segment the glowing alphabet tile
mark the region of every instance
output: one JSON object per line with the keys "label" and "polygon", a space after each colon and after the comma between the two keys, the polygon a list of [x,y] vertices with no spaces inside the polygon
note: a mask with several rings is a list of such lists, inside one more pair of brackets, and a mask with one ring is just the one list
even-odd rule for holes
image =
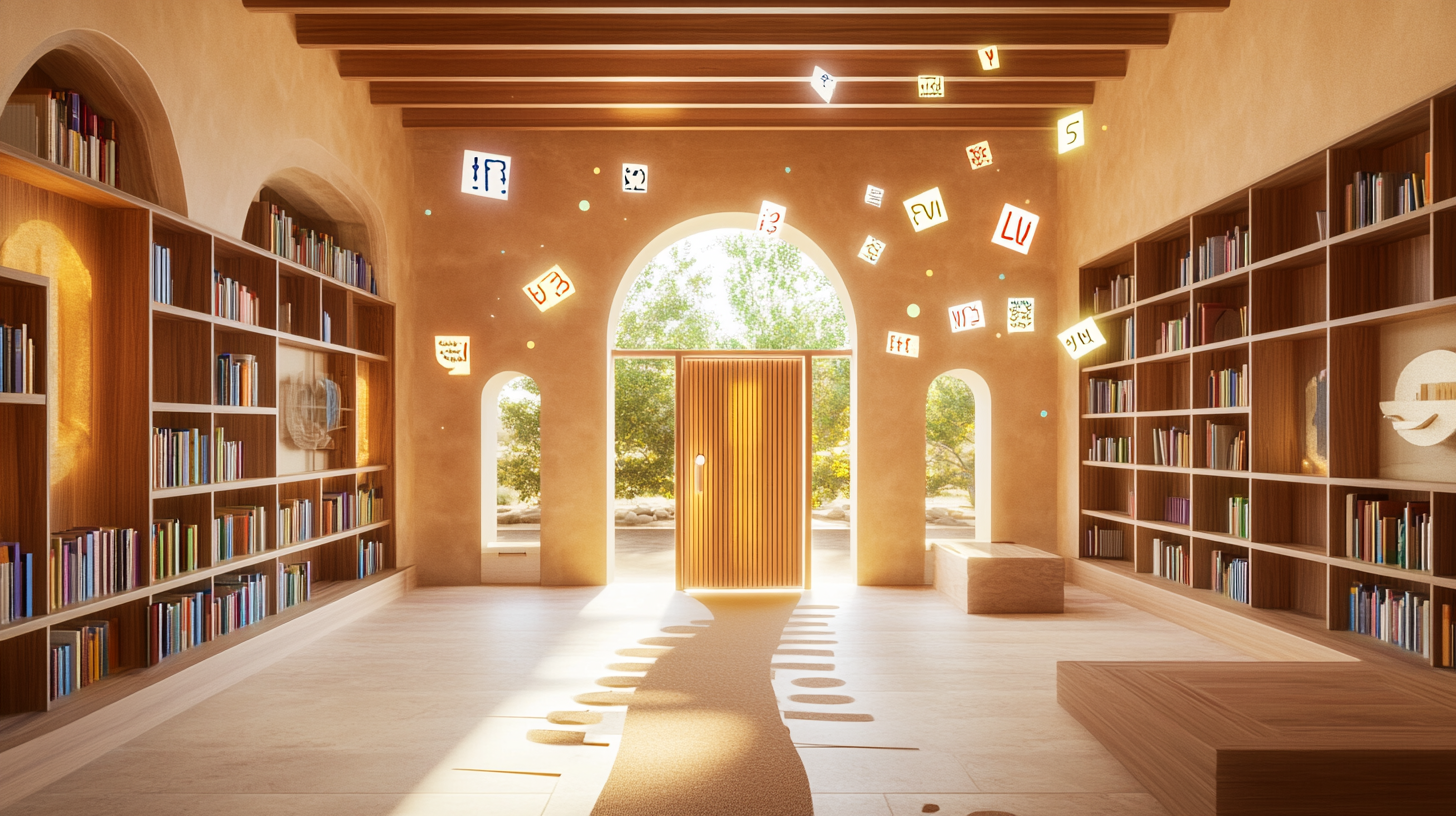
{"label": "glowing alphabet tile", "polygon": [[866,191],[865,202],[879,208],[882,203],[884,195],[884,190],[869,184]]}
{"label": "glowing alphabet tile", "polygon": [[826,103],[830,102],[837,82],[836,78],[816,65],[810,78],[810,85]]}
{"label": "glowing alphabet tile", "polygon": [[1064,153],[1085,145],[1085,132],[1084,111],[1079,111],[1058,121],[1058,143],[1059,153]]}
{"label": "glowing alphabet tile", "polygon": [[919,336],[890,331],[888,337],[886,351],[891,354],[910,357],[918,357],[919,345]]}
{"label": "glowing alphabet tile", "polygon": [[1093,318],[1089,317],[1058,335],[1059,339],[1074,360],[1099,347],[1105,345],[1106,341],[1100,332]]}
{"label": "glowing alphabet tile", "polygon": [[999,54],[997,46],[988,46],[977,49],[977,51],[983,70],[989,71],[999,69]]}
{"label": "glowing alphabet tile", "polygon": [[758,222],[756,230],[770,236],[775,236],[784,222],[786,215],[786,207],[764,200],[761,205]]}
{"label": "glowing alphabet tile", "polygon": [[993,162],[991,149],[988,141],[984,141],[967,147],[966,150],[968,158],[973,169],[980,169],[984,167],[990,166]]}
{"label": "glowing alphabet tile", "polygon": [[951,330],[954,333],[984,327],[986,323],[981,301],[977,300],[956,306],[952,306],[949,310]]}
{"label": "glowing alphabet tile", "polygon": [[622,191],[630,193],[646,193],[648,182],[648,166],[644,164],[623,163],[622,168]]}
{"label": "glowing alphabet tile", "polygon": [[992,242],[1025,255],[1028,254],[1039,220],[1039,216],[1008,203],[1004,205]]}
{"label": "glowing alphabet tile", "polygon": [[1008,298],[1007,332],[1034,332],[1034,298]]}
{"label": "glowing alphabet tile", "polygon": [[858,257],[872,264],[876,264],[880,256],[886,247],[885,243],[876,239],[872,236],[868,236],[858,254]]}
{"label": "glowing alphabet tile", "polygon": [[511,163],[511,157],[475,151],[465,150],[461,192],[501,200],[507,200]]}
{"label": "glowing alphabet tile", "polygon": [[947,221],[948,217],[944,205],[939,188],[936,187],[903,202],[912,223],[916,232]]}
{"label": "glowing alphabet tile", "polygon": [[438,363],[449,371],[449,375],[470,375],[470,336],[435,336],[435,355]]}
{"label": "glowing alphabet tile", "polygon": [[918,78],[918,95],[922,98],[943,98],[945,95],[945,82],[943,76],[929,75],[920,75]]}
{"label": "glowing alphabet tile", "polygon": [[544,312],[576,292],[573,282],[557,264],[523,289],[540,311]]}

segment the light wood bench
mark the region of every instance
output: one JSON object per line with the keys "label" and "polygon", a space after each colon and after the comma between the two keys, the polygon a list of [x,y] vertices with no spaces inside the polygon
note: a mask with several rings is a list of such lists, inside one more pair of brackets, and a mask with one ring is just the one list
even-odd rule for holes
{"label": "light wood bench", "polygon": [[1063,613],[1065,570],[1063,559],[1059,556],[1033,547],[1006,542],[932,540],[927,542],[934,552],[934,587],[968,614]]}
{"label": "light wood bench", "polygon": [[481,584],[540,584],[540,544],[535,542],[492,542],[481,547]]}

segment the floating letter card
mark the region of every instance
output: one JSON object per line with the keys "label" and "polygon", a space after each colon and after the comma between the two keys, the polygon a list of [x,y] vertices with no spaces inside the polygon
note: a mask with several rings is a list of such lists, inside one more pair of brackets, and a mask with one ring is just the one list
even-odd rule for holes
{"label": "floating letter card", "polygon": [[939,188],[936,187],[903,202],[916,233],[932,226],[946,222],[948,218]]}
{"label": "floating letter card", "polygon": [[530,297],[540,311],[544,312],[571,295],[576,291],[573,283],[558,265],[553,267],[530,284],[522,289]]}
{"label": "floating letter card", "polygon": [[985,326],[985,319],[981,301],[977,300],[949,308],[950,315],[951,331],[955,333]]}
{"label": "floating letter card", "polygon": [[983,70],[989,71],[994,70],[999,68],[999,54],[997,46],[989,46],[978,49],[978,54]]}
{"label": "floating letter card", "polygon": [[1059,153],[1064,153],[1081,146],[1085,144],[1085,134],[1084,111],[1079,111],[1058,121]]}
{"label": "floating letter card", "polygon": [[511,157],[481,152],[466,150],[464,154],[464,162],[461,192],[504,201],[508,198],[508,189],[511,161]]}
{"label": "floating letter card", "polygon": [[1034,298],[1008,298],[1008,306],[1007,327],[1009,332],[1029,332],[1034,331]]}
{"label": "floating letter card", "polygon": [[889,331],[886,352],[893,354],[910,357],[918,357],[919,341],[919,336]]}
{"label": "floating letter card", "polygon": [[996,231],[992,238],[992,242],[1025,255],[1028,254],[1039,219],[1039,216],[1010,204],[1005,204]]}
{"label": "floating letter card", "polygon": [[876,239],[872,236],[867,236],[863,245],[858,254],[859,258],[872,264],[877,264],[878,259],[886,247],[885,243]]}
{"label": "floating letter card", "polygon": [[816,65],[810,79],[812,87],[826,103],[830,102],[837,82],[836,78]]}
{"label": "floating letter card", "polygon": [[643,164],[623,163],[623,177],[622,186],[623,192],[636,193],[646,193],[648,180],[648,166]]}
{"label": "floating letter card", "polygon": [[435,355],[439,364],[449,370],[449,375],[470,375],[470,336],[435,336]]}
{"label": "floating letter card", "polygon": [[757,227],[756,230],[770,236],[776,235],[786,216],[786,207],[764,200],[761,205]]}
{"label": "floating letter card", "polygon": [[922,98],[943,98],[945,95],[945,85],[943,76],[935,75],[920,75],[918,78],[918,95]]}
{"label": "floating letter card", "polygon": [[879,208],[883,202],[884,190],[872,185],[867,186],[865,202]]}
{"label": "floating letter card", "polygon": [[988,141],[983,141],[966,148],[968,158],[973,169],[980,169],[984,167],[989,166],[993,163],[991,149]]}
{"label": "floating letter card", "polygon": [[1101,334],[1093,318],[1089,317],[1057,336],[1073,359],[1078,359],[1090,351],[1105,344],[1105,340]]}

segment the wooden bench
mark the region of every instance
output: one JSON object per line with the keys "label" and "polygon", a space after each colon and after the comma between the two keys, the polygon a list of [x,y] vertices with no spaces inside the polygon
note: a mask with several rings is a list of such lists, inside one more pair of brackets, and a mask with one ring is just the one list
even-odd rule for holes
{"label": "wooden bench", "polygon": [[1032,547],[1008,542],[987,542],[944,540],[931,540],[926,543],[934,550],[934,587],[968,614],[1063,613],[1065,570],[1061,556]]}
{"label": "wooden bench", "polygon": [[528,584],[535,585],[540,583],[540,544],[535,542],[492,542],[481,547],[481,584]]}

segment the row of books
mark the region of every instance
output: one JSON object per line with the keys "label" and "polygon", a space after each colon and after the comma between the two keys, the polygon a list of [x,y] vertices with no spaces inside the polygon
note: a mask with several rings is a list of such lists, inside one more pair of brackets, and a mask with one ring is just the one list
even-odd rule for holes
{"label": "row of books", "polygon": [[1209,372],[1207,395],[1209,407],[1247,407],[1249,403],[1249,383],[1248,366],[1246,362],[1236,369],[1232,368]]}
{"label": "row of books", "polygon": [[289,499],[280,502],[279,519],[279,546],[281,547],[309,540],[317,536],[314,518],[314,504],[311,499]]}
{"label": "row of books", "polygon": [[1247,454],[1247,431],[1239,426],[1228,424],[1218,424],[1207,420],[1205,437],[1206,453],[1205,463],[1208,468],[1226,470],[1244,470],[1248,469]]}
{"label": "row of books", "polygon": [[278,605],[280,610],[289,608],[310,599],[312,578],[311,562],[278,565]]}
{"label": "row of books", "polygon": [[372,267],[361,254],[339,247],[334,236],[300,226],[280,205],[260,201],[253,204],[249,214],[248,235],[265,249],[299,264],[366,291],[377,294],[377,284]]}
{"label": "row of books", "polygon": [[1242,603],[1249,603],[1249,563],[1248,558],[1217,550],[1211,552],[1212,568],[1211,578],[1213,591],[1217,592]]}
{"label": "row of books", "polygon": [[1093,434],[1088,454],[1088,461],[1119,463],[1131,464],[1132,460],[1132,437],[1106,437]]}
{"label": "row of books", "polygon": [[356,493],[358,513],[356,519],[357,526],[372,524],[386,518],[383,487],[359,486]]}
{"label": "row of books", "polygon": [[1094,287],[1092,294],[1092,308],[1094,313],[1100,313],[1132,304],[1136,300],[1135,275],[1116,275],[1107,285]]}
{"label": "row of books", "polygon": [[1216,302],[1207,302],[1198,304],[1199,320],[1199,344],[1204,345],[1248,336],[1248,310],[1246,306],[1231,306]]}
{"label": "row of books", "polygon": [[322,342],[328,343],[332,343],[332,336],[331,317],[328,311],[325,309],[322,313],[321,336]]}
{"label": "row of books", "polygon": [[1169,496],[1164,498],[1163,520],[1171,523],[1187,525],[1191,525],[1191,503],[1189,498]]}
{"label": "row of books", "polygon": [[1136,335],[1135,331],[1136,323],[1134,314],[1123,318],[1122,325],[1122,334],[1120,345],[1121,360],[1131,360],[1136,359]]}
{"label": "row of books", "polygon": [[178,518],[154,519],[151,525],[152,577],[154,581],[162,580],[200,568],[200,544],[198,538],[198,526],[194,524],[183,525]]}
{"label": "row of books", "polygon": [[221,576],[214,580],[215,610],[213,625],[214,636],[225,635],[263,620],[267,613],[267,576],[261,572],[228,576]]}
{"label": "row of books", "polygon": [[1355,171],[1351,184],[1345,185],[1345,231],[1363,228],[1393,217],[1414,211],[1430,204],[1432,200],[1427,182],[1430,177],[1431,153],[1425,155],[1425,172],[1375,172]]}
{"label": "row of books", "polygon": [[196,428],[161,428],[153,427],[154,488],[160,489],[200,485],[242,479],[244,474],[243,441],[226,441],[224,428],[216,427],[211,438]]}
{"label": "row of books", "polygon": [[1133,411],[1133,379],[1118,380],[1094,378],[1088,380],[1087,412],[1096,414],[1103,413],[1124,413]]}
{"label": "row of books", "polygon": [[385,519],[383,488],[362,486],[353,491],[331,491],[322,493],[321,535],[329,535]]}
{"label": "row of books", "polygon": [[242,283],[224,275],[214,269],[213,281],[212,315],[256,326],[261,324],[261,317],[263,306],[262,300],[258,293]]}
{"label": "row of books", "polygon": [[1456,400],[1456,382],[1443,382],[1439,383],[1424,383],[1419,386],[1418,400]]}
{"label": "row of books", "polygon": [[1351,583],[1349,593],[1349,631],[1371,636],[1429,658],[1431,654],[1432,605],[1427,595],[1378,583],[1368,584],[1357,581]]}
{"label": "row of books", "polygon": [[155,665],[165,658],[202,644],[210,639],[213,619],[212,592],[210,588],[156,597],[148,607],[148,620],[150,636],[148,642],[150,665]]}
{"label": "row of books", "polygon": [[31,554],[23,552],[19,543],[13,542],[0,543],[0,624],[6,624],[34,615],[33,583],[33,558]]}
{"label": "row of books", "polygon": [[1152,572],[1157,576],[1191,586],[1190,551],[1186,545],[1170,539],[1155,538],[1152,541]]}
{"label": "row of books", "polygon": [[383,542],[375,540],[367,541],[360,540],[358,544],[358,568],[356,577],[360,579],[375,574],[384,568],[385,549]]}
{"label": "row of books", "polygon": [[1209,237],[1202,246],[1196,247],[1193,253],[1194,277],[1195,282],[1209,279],[1242,268],[1252,262],[1252,249],[1249,228],[1244,226],[1237,226],[1223,235]]}
{"label": "row of books", "polygon": [[175,305],[174,290],[171,263],[171,248],[156,243],[152,244],[151,285],[152,301],[168,305]]}
{"label": "row of books", "polygon": [[1250,503],[1248,497],[1238,496],[1233,496],[1228,499],[1227,522],[1227,531],[1231,535],[1243,538],[1250,538]]}
{"label": "row of books", "polygon": [[253,407],[259,405],[260,393],[259,385],[260,377],[260,368],[255,355],[247,354],[224,353],[218,355],[215,373],[216,383],[216,405]]}
{"label": "row of books", "polygon": [[110,672],[112,658],[110,637],[111,621],[92,620],[81,623],[74,628],[52,628],[49,633],[49,646],[50,678],[49,699],[54,700],[67,696],[107,676]]}
{"label": "row of books", "polygon": [[266,508],[254,505],[214,508],[214,521],[213,563],[217,564],[240,556],[258,553],[266,550]]}
{"label": "row of books", "polygon": [[115,187],[119,184],[117,127],[114,121],[102,117],[76,91],[28,88],[16,90],[9,99],[0,118],[0,140],[14,145],[90,179]]}
{"label": "row of books", "polygon": [[50,607],[54,609],[105,595],[129,590],[142,585],[145,580],[146,566],[139,533],[133,529],[90,527],[52,533],[48,550]]}
{"label": "row of books", "polygon": [[1085,531],[1080,554],[1083,557],[1091,557],[1117,559],[1124,559],[1124,549],[1123,530],[1116,528],[1104,528],[1094,525]]}
{"label": "row of books", "polygon": [[1348,493],[1346,497],[1345,530],[1345,557],[1414,570],[1432,570],[1434,539],[1430,501],[1391,500],[1387,494],[1364,494]]}
{"label": "row of books", "polygon": [[1192,326],[1187,313],[1181,317],[1162,322],[1160,329],[1159,336],[1155,342],[1154,354],[1158,354],[1186,349],[1192,347]]}
{"label": "row of books", "polygon": [[1191,435],[1189,431],[1175,426],[1166,429],[1160,428],[1153,428],[1153,465],[1164,466],[1191,467]]}
{"label": "row of books", "polygon": [[34,339],[30,336],[28,324],[22,324],[17,328],[4,323],[0,323],[0,393],[34,393],[34,378],[35,348]]}

